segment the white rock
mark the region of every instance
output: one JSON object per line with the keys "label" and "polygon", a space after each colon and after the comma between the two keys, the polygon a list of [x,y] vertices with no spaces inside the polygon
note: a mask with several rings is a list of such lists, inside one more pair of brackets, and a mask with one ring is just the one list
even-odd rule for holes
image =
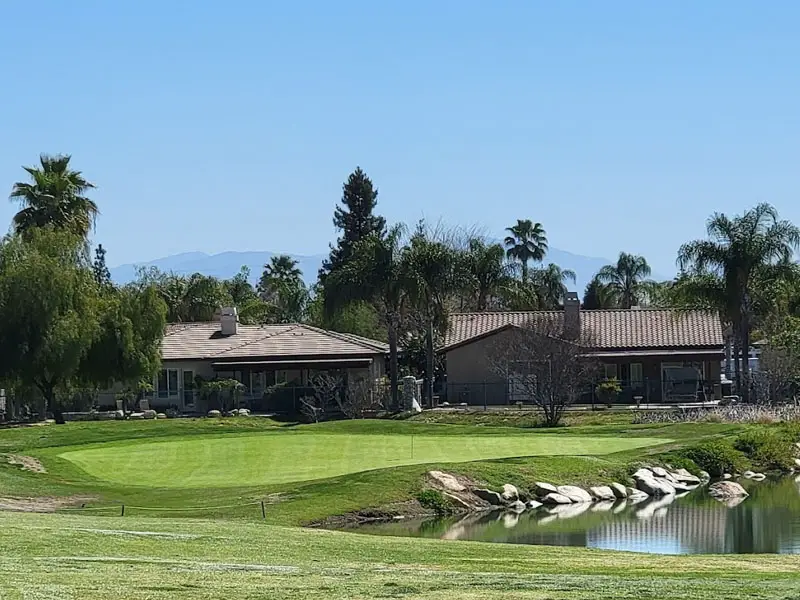
{"label": "white rock", "polygon": [[711,478],[710,474],[706,471],[702,470],[699,474],[702,481],[709,481]]}
{"label": "white rock", "polygon": [[454,495],[447,492],[443,492],[442,495],[453,505],[458,508],[462,510],[468,511],[472,511],[473,507],[465,501],[458,497]]}
{"label": "white rock", "polygon": [[536,509],[544,505],[540,502],[535,500],[529,500],[527,503],[527,508],[530,510]]}
{"label": "white rock", "polygon": [[457,478],[450,474],[434,470],[428,472],[428,476],[441,486],[446,490],[452,492],[462,492],[466,490],[465,486],[458,482]]}
{"label": "white rock", "polygon": [[123,410],[116,410],[114,414],[116,419],[123,419],[125,418],[125,414]]}
{"label": "white rock", "polygon": [[515,500],[510,504],[508,505],[507,509],[512,512],[519,514],[525,512],[526,508],[526,504],[519,500]]}
{"label": "white rock", "polygon": [[653,467],[650,469],[654,475],[658,477],[665,478],[669,475],[668,471],[664,468],[660,467]]}
{"label": "white rock", "polygon": [[719,499],[725,499],[743,497],[749,496],[744,488],[738,483],[731,481],[721,481],[711,485],[709,489],[709,494],[713,497]]}
{"label": "white rock", "polygon": [[685,469],[678,469],[672,473],[672,476],[675,481],[688,484],[692,484],[696,485],[701,483],[701,479],[699,477],[695,476]]}
{"label": "white rock", "polygon": [[541,500],[543,504],[551,505],[570,504],[573,502],[570,498],[559,493],[550,493],[545,495]]}
{"label": "white rock", "polygon": [[167,415],[164,413],[157,413],[156,418],[161,420],[166,419],[167,419]]}
{"label": "white rock", "polygon": [[640,478],[636,480],[637,488],[651,496],[659,497],[673,495],[677,492],[670,483],[663,479],[658,479],[654,477],[648,478]]}
{"label": "white rock", "polygon": [[144,418],[144,414],[140,412],[134,412],[129,415],[129,419],[134,420],[143,420]]}
{"label": "white rock", "polygon": [[542,482],[535,482],[533,488],[535,494],[540,497],[543,497],[551,493],[558,493],[557,487],[551,484]]}
{"label": "white rock", "polygon": [[725,480],[730,480],[732,477],[733,476],[729,473],[724,473],[722,477]]}
{"label": "white rock", "polygon": [[208,417],[214,418],[218,418],[222,416],[220,411],[218,410],[209,410],[207,414]]}
{"label": "white rock", "polygon": [[565,486],[558,486],[558,493],[569,498],[573,503],[592,502],[592,496],[585,490],[576,486],[571,486],[567,485]]}
{"label": "white rock", "polygon": [[622,499],[626,498],[628,494],[627,495],[626,487],[619,483],[615,482],[609,485],[616,498]]}
{"label": "white rock", "polygon": [[519,499],[519,495],[518,491],[516,487],[510,484],[503,484],[503,490],[501,493],[503,500],[507,502],[513,502]]}
{"label": "white rock", "polygon": [[500,494],[494,491],[486,489],[476,489],[472,491],[474,495],[483,500],[494,506],[503,506],[505,503]]}
{"label": "white rock", "polygon": [[640,468],[631,476],[635,479],[648,478],[654,478],[654,473],[650,469],[646,468]]}
{"label": "white rock", "polygon": [[599,501],[613,501],[617,498],[614,492],[609,486],[596,486],[594,487],[590,487],[589,490],[590,495],[595,499]]}
{"label": "white rock", "polygon": [[751,479],[755,474],[754,472],[750,470],[746,470],[742,475],[744,478]]}
{"label": "white rock", "polygon": [[766,479],[766,475],[762,473],[756,473],[750,478],[754,481],[763,481]]}

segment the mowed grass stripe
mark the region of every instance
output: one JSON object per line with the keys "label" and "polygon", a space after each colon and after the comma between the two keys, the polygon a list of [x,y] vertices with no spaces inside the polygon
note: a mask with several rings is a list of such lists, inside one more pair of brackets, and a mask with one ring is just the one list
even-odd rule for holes
{"label": "mowed grass stripe", "polygon": [[478,436],[313,434],[241,435],[153,442],[68,451],[58,455],[72,462],[93,477],[118,484],[159,488],[208,488],[276,484],[328,478],[356,472],[406,465],[430,463],[454,463],[528,456],[601,455],[671,442],[661,438],[620,438],[556,435],[484,435]]}

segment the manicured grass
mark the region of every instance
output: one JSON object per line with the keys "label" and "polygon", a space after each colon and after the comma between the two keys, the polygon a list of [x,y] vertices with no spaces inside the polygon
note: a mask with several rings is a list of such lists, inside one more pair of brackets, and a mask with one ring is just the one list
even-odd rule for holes
{"label": "manicured grass", "polygon": [[82,598],[128,600],[260,598],[282,599],[323,598],[329,600],[379,598],[471,599],[604,600],[632,598],[739,600],[746,597],[770,600],[797,598],[800,563],[795,556],[656,556],[567,548],[363,536],[334,532],[215,521],[97,517],[0,513],[0,597],[12,599],[35,598]]}
{"label": "manicured grass", "polygon": [[113,448],[100,447],[63,452],[58,456],[75,464],[93,477],[116,484],[164,488],[211,488],[279,484],[337,477],[351,473],[415,464],[438,463],[458,463],[530,456],[597,456],[671,442],[667,439],[641,437],[627,438],[556,435],[483,435],[477,436],[393,434],[318,433],[312,426],[303,432],[288,431],[267,434],[184,438],[148,443],[144,442]]}

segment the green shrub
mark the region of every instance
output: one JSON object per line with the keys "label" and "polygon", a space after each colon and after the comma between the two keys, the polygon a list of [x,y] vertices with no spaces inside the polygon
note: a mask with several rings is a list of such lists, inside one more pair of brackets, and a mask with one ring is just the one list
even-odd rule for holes
{"label": "green shrub", "polygon": [[674,453],[668,453],[659,457],[664,464],[669,464],[674,469],[685,469],[695,475],[699,475],[699,471],[704,470],[696,464],[693,460],[676,452]]}
{"label": "green shrub", "polygon": [[701,469],[706,471],[713,477],[718,477],[726,473],[740,472],[748,467],[745,455],[726,442],[718,441],[711,441],[699,445],[690,447],[680,451],[680,455],[692,461]]}
{"label": "green shrub", "polygon": [[437,490],[428,489],[422,491],[417,494],[416,498],[422,507],[433,511],[438,515],[445,515],[451,513],[451,506],[441,492]]}
{"label": "green shrub", "polygon": [[753,430],[741,434],[734,442],[733,447],[744,454],[756,465],[764,469],[787,470],[794,465],[794,448],[791,439],[785,433],[772,430]]}

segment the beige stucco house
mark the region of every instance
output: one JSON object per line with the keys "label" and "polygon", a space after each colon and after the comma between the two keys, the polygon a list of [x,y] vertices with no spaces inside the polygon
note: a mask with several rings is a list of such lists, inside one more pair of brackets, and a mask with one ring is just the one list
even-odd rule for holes
{"label": "beige stucco house", "polygon": [[542,316],[580,332],[581,339],[591,340],[590,354],[602,364],[602,376],[619,378],[624,390],[619,401],[658,402],[664,400],[689,400],[719,393],[722,362],[725,356],[725,340],[719,315],[711,311],[666,309],[582,310],[576,296],[572,295],[564,311],[462,313],[453,315],[441,351],[445,356],[447,380],[446,398],[450,403],[489,404],[509,404],[526,399],[515,397],[515,385],[497,373],[491,354],[513,327],[524,327]]}
{"label": "beige stucco house", "polygon": [[[239,325],[235,310],[223,311],[220,322],[168,324],[162,344],[162,367],[154,382],[153,404],[155,408],[173,408],[187,413],[205,409],[198,404],[197,376],[204,379],[233,378],[244,384],[244,400],[255,410],[290,410],[292,401],[308,387],[319,372],[340,373],[350,378],[375,380],[383,376],[388,346],[384,343],[349,334],[336,333],[303,324]],[[279,388],[281,393],[265,393]]]}

